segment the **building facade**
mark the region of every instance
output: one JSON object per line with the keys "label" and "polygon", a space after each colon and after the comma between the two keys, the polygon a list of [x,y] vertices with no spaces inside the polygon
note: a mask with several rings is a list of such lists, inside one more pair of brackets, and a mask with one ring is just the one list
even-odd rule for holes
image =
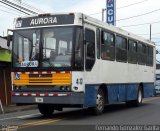
{"label": "building facade", "polygon": [[11,45],[9,46],[7,46],[7,39],[2,37],[0,37],[0,98],[1,100],[3,105],[10,105],[11,103],[11,88],[12,90],[11,81]]}

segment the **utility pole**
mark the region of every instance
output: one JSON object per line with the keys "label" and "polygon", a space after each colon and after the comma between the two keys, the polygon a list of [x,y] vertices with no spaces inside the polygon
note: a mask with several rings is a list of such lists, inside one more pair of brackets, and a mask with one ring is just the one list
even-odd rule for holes
{"label": "utility pole", "polygon": [[152,25],[150,23],[150,40],[152,40]]}
{"label": "utility pole", "polygon": [[104,13],[106,10],[106,8],[102,8],[102,20],[104,23]]}

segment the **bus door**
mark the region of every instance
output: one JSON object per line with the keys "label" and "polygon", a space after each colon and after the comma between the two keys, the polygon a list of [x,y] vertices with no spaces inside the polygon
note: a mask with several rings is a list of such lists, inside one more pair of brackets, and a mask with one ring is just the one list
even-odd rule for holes
{"label": "bus door", "polygon": [[94,65],[95,61],[95,31],[93,29],[85,28],[85,67],[86,71],[91,71]]}

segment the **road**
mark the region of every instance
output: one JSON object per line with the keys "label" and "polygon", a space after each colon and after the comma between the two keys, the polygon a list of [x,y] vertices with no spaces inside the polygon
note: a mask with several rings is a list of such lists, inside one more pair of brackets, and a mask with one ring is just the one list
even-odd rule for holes
{"label": "road", "polygon": [[64,131],[62,130],[68,131],[73,130],[80,131],[101,130],[96,126],[103,125],[160,125],[160,97],[151,97],[153,98],[148,98],[143,100],[143,104],[139,107],[127,107],[124,103],[120,104],[110,105],[106,106],[105,109],[104,114],[97,116],[92,115],[87,109],[66,109],[62,112],[55,112],[51,117],[47,118],[43,117],[38,111],[39,110],[34,110],[18,112],[5,114],[4,115],[0,115],[0,125],[3,125],[3,128],[7,127],[10,128],[14,126],[14,128],[18,126],[18,130],[22,131],[26,131],[28,130],[32,131],[39,130],[37,131],[45,130],[47,131],[50,130],[58,131],[56,130]]}

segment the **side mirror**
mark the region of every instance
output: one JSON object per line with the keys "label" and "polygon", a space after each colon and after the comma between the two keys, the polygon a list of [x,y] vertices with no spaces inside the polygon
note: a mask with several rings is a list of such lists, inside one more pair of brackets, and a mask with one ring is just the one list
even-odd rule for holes
{"label": "side mirror", "polygon": [[10,45],[11,40],[12,42],[12,37],[13,36],[9,35],[7,37],[7,45],[9,48]]}

